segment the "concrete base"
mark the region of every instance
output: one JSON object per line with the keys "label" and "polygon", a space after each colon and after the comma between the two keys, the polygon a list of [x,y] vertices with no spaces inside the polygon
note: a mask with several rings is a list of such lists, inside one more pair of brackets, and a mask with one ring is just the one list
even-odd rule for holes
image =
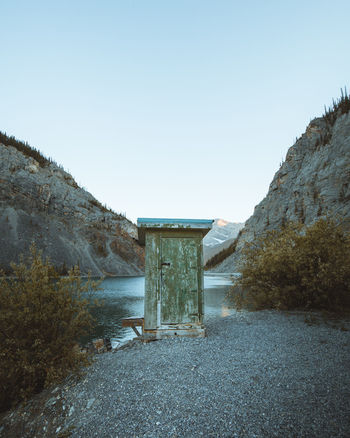
{"label": "concrete base", "polygon": [[157,340],[169,338],[174,337],[206,337],[206,331],[204,326],[200,325],[182,324],[177,325],[172,325],[162,326],[156,329],[152,330],[143,330],[143,338],[145,341],[150,340]]}

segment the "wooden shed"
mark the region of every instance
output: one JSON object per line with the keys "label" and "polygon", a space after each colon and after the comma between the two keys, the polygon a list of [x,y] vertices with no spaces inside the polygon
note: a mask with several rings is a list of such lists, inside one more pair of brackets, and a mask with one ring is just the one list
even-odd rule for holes
{"label": "wooden shed", "polygon": [[170,336],[205,336],[205,330],[203,324],[203,254],[202,239],[212,227],[213,220],[173,219],[163,219],[139,218],[137,222],[139,242],[145,246],[146,259],[145,274],[145,298],[143,334],[145,338],[152,337],[159,339]]}

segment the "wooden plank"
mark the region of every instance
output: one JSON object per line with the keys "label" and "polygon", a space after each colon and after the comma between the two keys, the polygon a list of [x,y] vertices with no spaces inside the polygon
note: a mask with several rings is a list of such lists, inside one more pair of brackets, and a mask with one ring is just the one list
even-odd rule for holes
{"label": "wooden plank", "polygon": [[159,255],[159,232],[147,232],[146,237],[146,255],[145,278],[145,299],[144,304],[145,326],[146,329],[155,329],[157,326],[157,305],[159,294],[159,262],[160,264]]}
{"label": "wooden plank", "polygon": [[129,327],[142,326],[143,328],[144,322],[144,318],[140,317],[130,317],[126,318],[123,318],[122,321],[122,327]]}
{"label": "wooden plank", "polygon": [[132,328],[135,333],[137,337],[141,337],[141,335],[138,331],[135,326],[132,326]]}

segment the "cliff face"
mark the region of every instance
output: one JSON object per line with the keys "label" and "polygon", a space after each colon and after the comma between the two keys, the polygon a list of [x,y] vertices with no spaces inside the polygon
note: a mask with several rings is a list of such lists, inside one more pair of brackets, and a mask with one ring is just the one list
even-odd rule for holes
{"label": "cliff face", "polygon": [[268,230],[277,228],[288,221],[300,221],[308,225],[323,216],[328,215],[337,219],[350,226],[350,112],[336,116],[334,124],[330,125],[326,117],[318,118],[311,121],[305,132],[288,151],[285,161],[275,175],[270,185],[267,196],[255,207],[254,213],[247,221],[238,239],[236,251],[213,270],[217,272],[234,272],[240,257],[241,249],[247,241],[251,241],[258,235]]}
{"label": "cliff face", "polygon": [[54,163],[39,164],[34,158],[24,154],[15,147],[0,144],[0,267],[9,272],[10,261],[18,262],[20,252],[28,254],[31,242],[35,242],[37,247],[43,250],[43,255],[48,256],[55,266],[64,273],[67,269],[78,263],[83,274],[89,271],[94,275],[137,275],[142,273],[144,262],[143,250],[136,241],[137,233],[136,226],[124,217],[106,209],[89,193],[77,185],[72,176]]}

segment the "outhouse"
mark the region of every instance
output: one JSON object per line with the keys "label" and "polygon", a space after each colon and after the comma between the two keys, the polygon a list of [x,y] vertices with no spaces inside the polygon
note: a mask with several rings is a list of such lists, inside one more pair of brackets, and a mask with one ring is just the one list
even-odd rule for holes
{"label": "outhouse", "polygon": [[143,336],[158,339],[170,336],[205,336],[205,331],[203,324],[203,254],[202,239],[212,227],[213,220],[173,219],[161,219],[139,218],[137,222],[139,242],[145,246],[145,295]]}

